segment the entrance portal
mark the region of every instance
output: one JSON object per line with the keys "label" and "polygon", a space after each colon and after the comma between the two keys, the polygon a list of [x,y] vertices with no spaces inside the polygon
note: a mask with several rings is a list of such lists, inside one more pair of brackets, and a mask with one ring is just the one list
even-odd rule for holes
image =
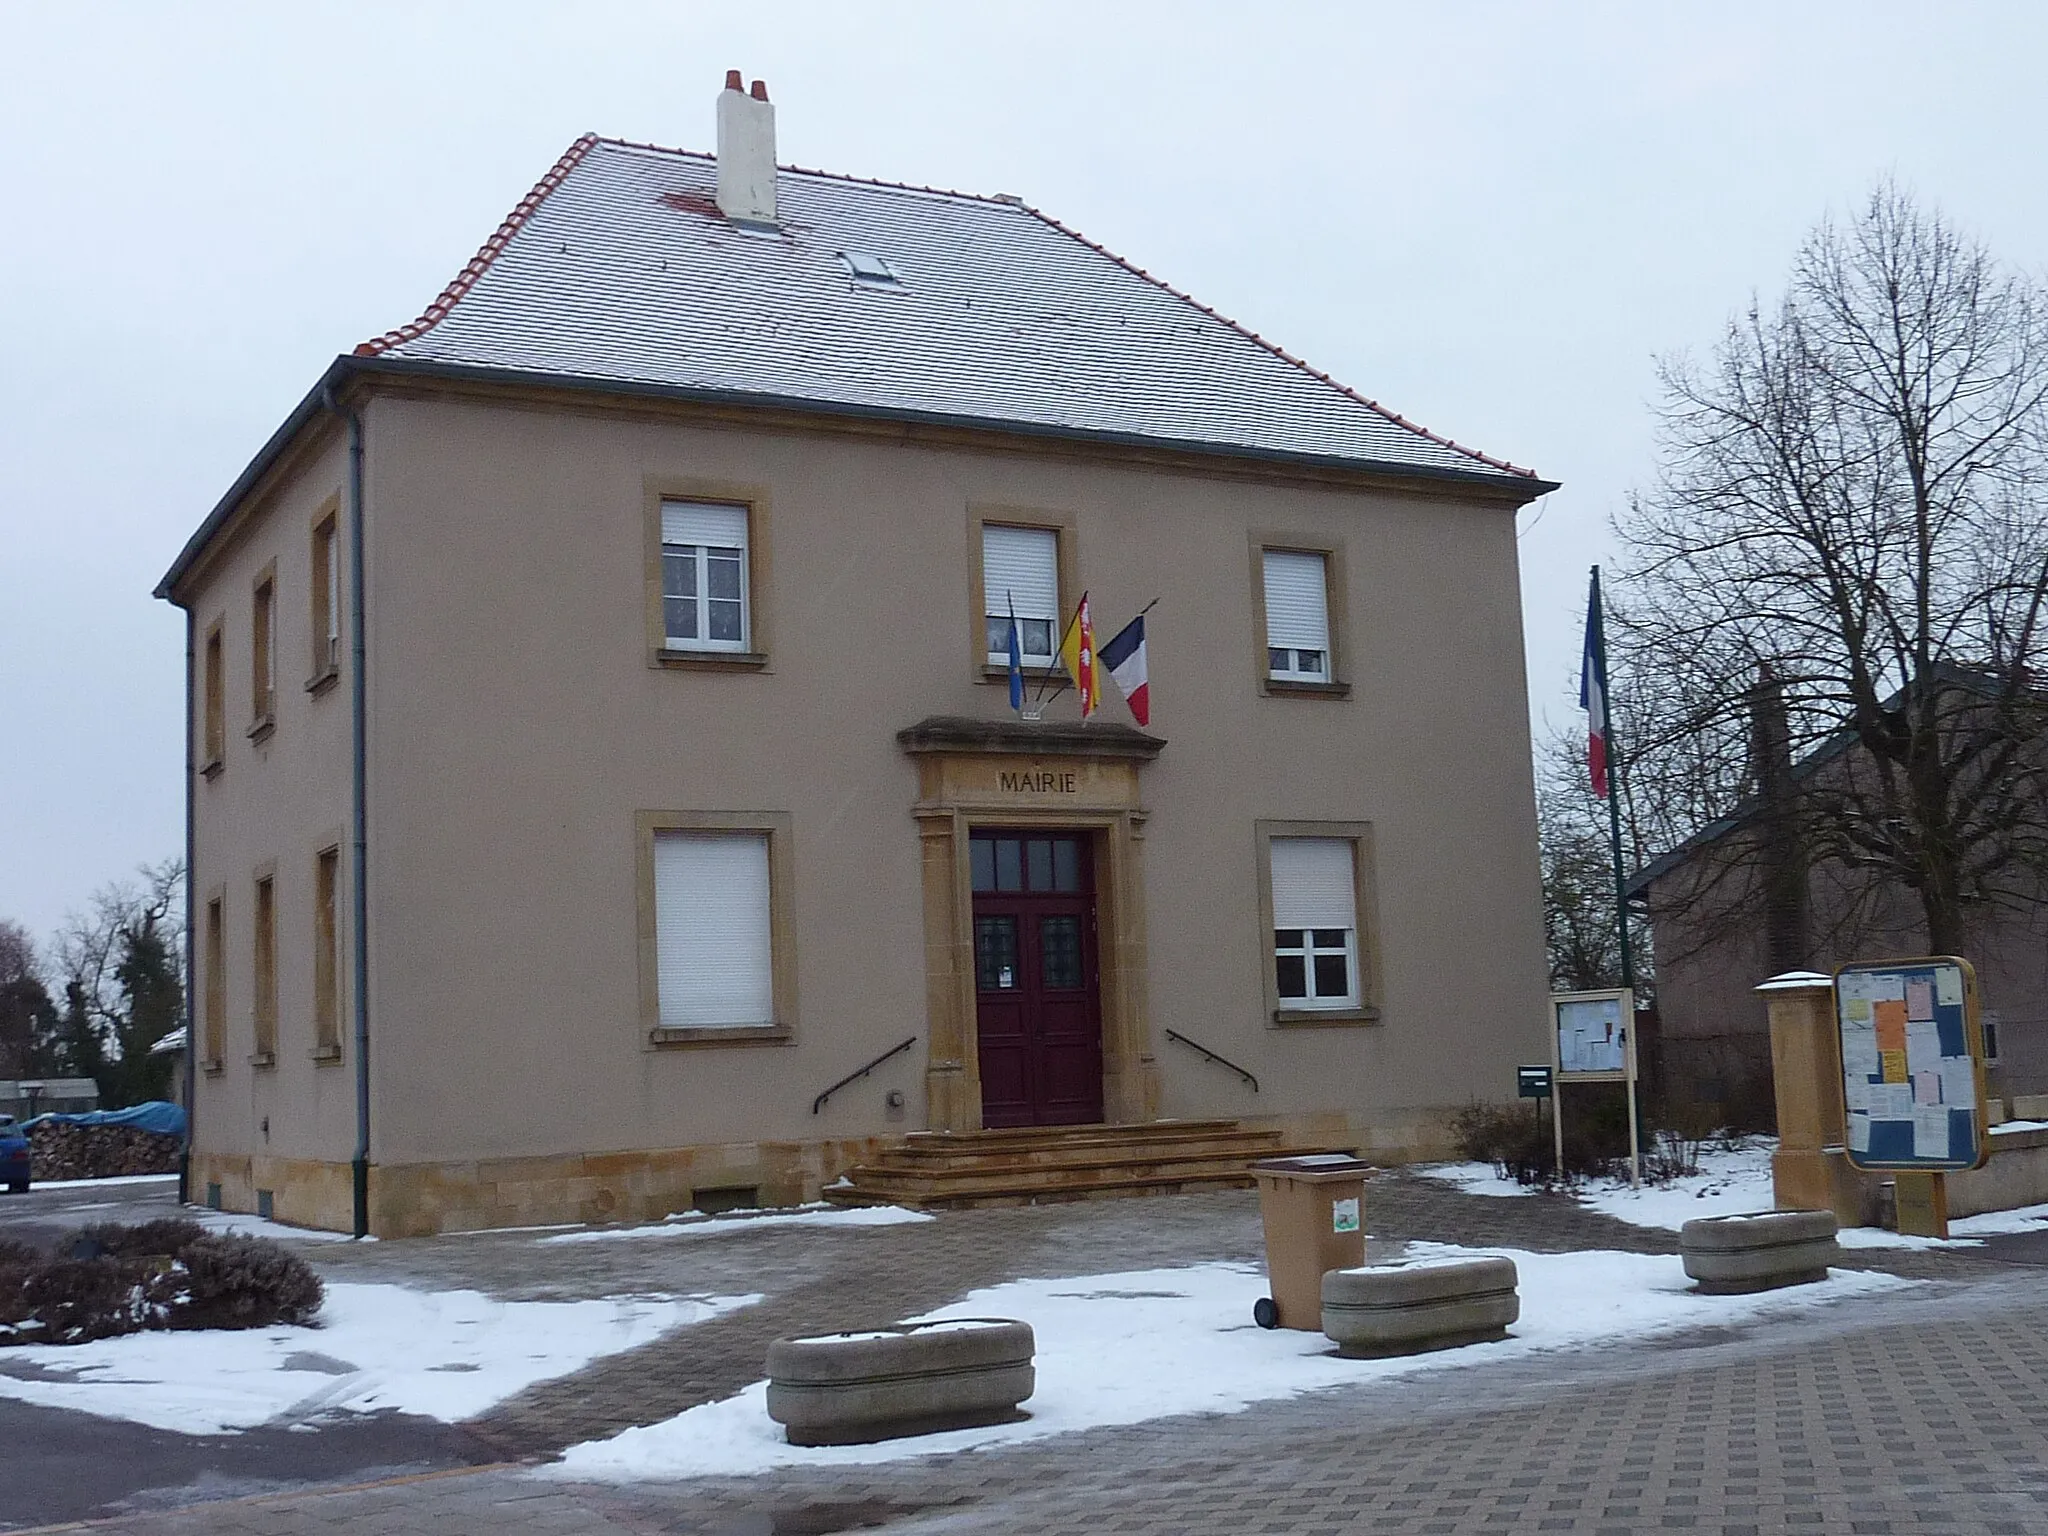
{"label": "entrance portal", "polygon": [[985,1128],[1100,1123],[1105,1117],[1092,838],[1081,832],[975,831],[970,841],[976,977],[978,1057]]}

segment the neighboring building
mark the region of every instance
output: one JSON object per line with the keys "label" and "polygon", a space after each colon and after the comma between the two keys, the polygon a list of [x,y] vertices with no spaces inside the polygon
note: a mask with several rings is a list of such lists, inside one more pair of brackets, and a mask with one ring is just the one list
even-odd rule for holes
{"label": "neighboring building", "polygon": [[[1020,203],[776,167],[771,109],[759,87],[720,96],[717,158],[587,137],[565,154],[420,319],[340,357],[202,524],[158,589],[189,614],[195,1040],[193,1186],[228,1207],[377,1233],[642,1215],[741,1199],[797,1202],[902,1132],[1225,1116],[1393,1158],[1442,1149],[1450,1110],[1507,1092],[1515,1062],[1542,1057],[1545,981],[1513,514],[1548,483],[1412,426]],[[1115,695],[1084,725],[1069,690],[1033,721],[1010,712],[1002,646],[1012,605],[1035,674],[1084,590],[1104,641],[1149,601],[1155,734],[1130,726]],[[823,1089],[914,1040],[814,1110]],[[1257,1086],[1175,1039],[1169,1029],[1244,1068]]]}
{"label": "neighboring building", "polygon": [[[1879,882],[1866,867],[1801,856],[1800,817],[1838,791],[1846,776],[1869,772],[1870,758],[1848,732],[1836,735],[1794,761],[1786,748],[1782,703],[1768,686],[1753,698],[1752,797],[1631,877],[1628,894],[1649,916],[1653,935],[1661,1083],[1673,1104],[1701,1106],[1738,1125],[1771,1124],[1775,1114],[1768,1012],[1753,988],[1772,975],[1801,969],[1829,973],[1848,962],[1923,955],[1927,947],[1925,915],[1913,890]],[[1962,952],[1978,974],[1994,1098],[2048,1091],[2048,903],[2026,907],[1982,901]],[[1944,666],[1941,685],[1964,696],[1954,715],[1966,721],[1970,691],[1983,687],[1976,675]]]}

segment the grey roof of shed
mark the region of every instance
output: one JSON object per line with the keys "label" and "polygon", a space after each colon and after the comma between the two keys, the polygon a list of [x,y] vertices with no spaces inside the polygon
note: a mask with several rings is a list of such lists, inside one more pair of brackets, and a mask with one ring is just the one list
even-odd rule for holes
{"label": "grey roof of shed", "polygon": [[[869,181],[785,167],[778,178],[779,230],[755,231],[728,223],[715,206],[715,161],[706,155],[585,136],[571,147],[420,319],[356,348],[356,356],[833,409],[1281,458],[1298,457],[1495,484],[1530,497],[1550,487],[1530,472],[1461,446],[1408,422],[1020,202]],[[838,258],[857,253],[884,258],[901,279],[889,284],[854,280]]]}

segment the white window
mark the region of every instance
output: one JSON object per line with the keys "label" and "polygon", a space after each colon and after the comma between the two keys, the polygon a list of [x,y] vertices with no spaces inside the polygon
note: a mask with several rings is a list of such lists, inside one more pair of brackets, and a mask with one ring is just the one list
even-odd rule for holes
{"label": "white window", "polygon": [[749,647],[748,584],[748,509],[742,505],[664,501],[662,508],[662,581],[664,632],[669,649],[746,652]]}
{"label": "white window", "polygon": [[653,839],[659,1020],[661,1028],[758,1027],[774,1024],[768,833],[764,832],[657,831]]}
{"label": "white window", "polygon": [[983,582],[988,658],[990,665],[1007,666],[1009,622],[1013,611],[1017,621],[1021,659],[1025,666],[1049,667],[1055,654],[1061,612],[1058,573],[1058,533],[1052,529],[986,524],[983,528]]}
{"label": "white window", "polygon": [[1347,838],[1275,838],[1270,842],[1277,992],[1282,1008],[1307,1009],[1354,1007],[1360,1002],[1356,916],[1355,845]]}
{"label": "white window", "polygon": [[1326,555],[1318,553],[1280,550],[1264,551],[1264,587],[1269,675],[1278,681],[1331,682]]}

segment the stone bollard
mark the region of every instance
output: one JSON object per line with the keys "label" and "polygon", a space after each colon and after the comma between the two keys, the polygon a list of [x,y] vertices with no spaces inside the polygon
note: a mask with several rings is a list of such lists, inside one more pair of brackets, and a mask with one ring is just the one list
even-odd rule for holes
{"label": "stone bollard", "polygon": [[1419,1353],[1507,1337],[1507,1327],[1519,1318],[1516,1265],[1507,1258],[1489,1257],[1469,1260],[1420,1261],[1329,1271],[1322,1279],[1322,1328],[1347,1358],[1372,1358]]}
{"label": "stone bollard", "polygon": [[1839,1255],[1836,1218],[1828,1211],[1774,1211],[1699,1219],[1685,1222],[1680,1233],[1684,1270],[1703,1294],[1742,1294],[1823,1280]]}
{"label": "stone bollard", "polygon": [[788,1443],[809,1446],[855,1444],[1012,1421],[1024,1417],[1018,1406],[1035,1391],[1034,1336],[1028,1323],[1001,1319],[964,1319],[910,1324],[810,1338],[777,1340],[767,1355],[769,1417],[785,1426]]}

